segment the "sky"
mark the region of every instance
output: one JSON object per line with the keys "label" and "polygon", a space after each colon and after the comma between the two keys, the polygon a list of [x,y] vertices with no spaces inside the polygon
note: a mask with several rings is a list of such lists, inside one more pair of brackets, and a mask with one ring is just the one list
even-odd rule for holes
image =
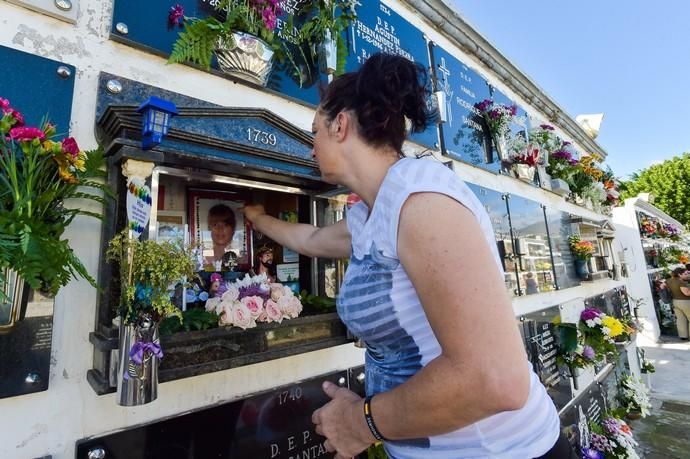
{"label": "sky", "polygon": [[608,154],[605,164],[611,166],[616,176],[627,179],[629,174],[690,150],[690,0],[584,0],[575,1],[555,0],[452,0],[460,14],[518,68],[529,77],[567,113],[574,118],[578,114],[605,113],[599,135],[596,140]]}

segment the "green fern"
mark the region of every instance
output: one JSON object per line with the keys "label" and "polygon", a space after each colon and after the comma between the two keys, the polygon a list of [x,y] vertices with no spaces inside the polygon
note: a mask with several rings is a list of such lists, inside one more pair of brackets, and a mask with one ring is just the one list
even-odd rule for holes
{"label": "green fern", "polygon": [[213,17],[200,21],[195,21],[187,23],[184,29],[179,34],[178,40],[174,43],[172,52],[168,60],[169,63],[176,63],[191,62],[199,65],[204,69],[209,70],[211,66],[212,55],[219,37],[224,29],[223,24]]}

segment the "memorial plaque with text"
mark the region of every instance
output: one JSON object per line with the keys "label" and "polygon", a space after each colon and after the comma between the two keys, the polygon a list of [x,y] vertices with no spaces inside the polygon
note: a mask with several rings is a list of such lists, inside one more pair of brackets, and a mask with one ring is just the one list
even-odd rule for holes
{"label": "memorial plaque with text", "polygon": [[324,438],[317,434],[311,421],[312,412],[327,403],[330,399],[322,390],[322,381],[327,380],[337,383],[340,378],[347,382],[348,373],[343,371],[273,390],[267,393],[195,412],[101,437],[90,439],[77,443],[77,459],[87,459],[89,449],[97,447],[103,448],[109,457],[134,459],[205,458],[227,459],[236,458],[269,459],[333,458],[333,454],[326,451],[323,445]]}
{"label": "memorial plaque with text", "polygon": [[567,368],[558,366],[557,361],[558,347],[558,331],[554,324],[555,320],[560,319],[560,310],[558,305],[550,308],[525,315],[520,318],[528,356],[535,371],[546,388],[558,409],[562,408],[571,400],[572,395]]}
{"label": "memorial plaque with text", "polygon": [[[359,2],[356,9],[357,19],[351,26],[350,53],[347,58],[346,71],[356,71],[371,55],[380,52],[399,55],[420,64],[428,71],[429,67],[429,55],[426,38],[422,32],[407,21],[389,7],[378,1],[372,0]],[[411,140],[429,148],[436,148],[438,141],[438,133],[436,125],[432,124],[423,132],[410,135]],[[433,105],[432,101],[428,100],[429,106]],[[431,88],[429,79],[429,90]]]}
{"label": "memorial plaque with text", "polygon": [[434,68],[438,79],[438,89],[444,92],[447,106],[447,119],[441,126],[444,143],[444,154],[452,158],[496,173],[500,172],[500,162],[491,147],[491,141],[487,125],[475,105],[490,97],[488,84],[484,78],[439,46],[434,46],[433,51]]}
{"label": "memorial plaque with text", "polygon": [[575,261],[569,246],[568,238],[574,233],[574,225],[570,222],[571,218],[569,213],[546,207],[545,211],[548,227],[549,238],[552,252],[556,285],[558,289],[562,289],[579,286],[581,281],[575,270]]}
{"label": "memorial plaque with text", "polygon": [[606,400],[598,384],[595,383],[591,385],[581,400],[582,409],[589,422],[599,424],[605,415],[607,408]]}

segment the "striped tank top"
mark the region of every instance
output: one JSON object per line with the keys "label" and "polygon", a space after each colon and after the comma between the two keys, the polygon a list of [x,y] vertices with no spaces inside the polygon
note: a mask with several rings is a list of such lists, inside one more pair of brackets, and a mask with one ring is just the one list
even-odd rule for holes
{"label": "striped tank top", "polygon": [[[490,220],[482,205],[465,184],[449,169],[435,161],[406,158],[398,161],[388,171],[381,186],[371,213],[364,202],[358,202],[347,213],[347,224],[352,237],[352,254],[337,302],[338,313],[351,332],[365,341],[367,346],[365,359],[366,389],[368,396],[390,390],[403,383],[442,352],[428,321],[415,289],[400,263],[397,253],[397,234],[400,211],[409,194],[419,192],[437,192],[451,197],[469,209],[479,221],[487,242],[493,251],[495,261],[502,270]],[[559,435],[559,419],[555,407],[534,372],[530,370],[531,382],[528,400],[522,409],[497,414],[466,427],[446,434],[410,440],[386,442],[384,446],[389,456],[395,459],[473,458],[524,459],[539,457],[553,446]]]}

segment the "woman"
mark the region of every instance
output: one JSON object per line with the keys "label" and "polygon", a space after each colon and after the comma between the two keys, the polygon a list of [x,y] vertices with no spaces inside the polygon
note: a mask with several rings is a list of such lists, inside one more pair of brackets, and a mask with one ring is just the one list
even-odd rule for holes
{"label": "woman", "polygon": [[236,263],[236,255],[230,249],[236,225],[236,219],[234,211],[228,206],[223,204],[217,204],[209,209],[208,218],[208,225],[211,235],[213,250],[213,255],[205,257],[205,267],[211,269],[218,271],[226,271],[232,269]]}
{"label": "woman", "polygon": [[568,441],[559,437],[559,421],[555,407],[529,366],[504,283],[490,221],[479,201],[453,173],[438,162],[401,157],[407,118],[413,130],[422,131],[429,120],[423,69],[403,58],[378,53],[367,60],[358,72],[345,74],[333,81],[325,92],[313,122],[314,154],[324,181],[345,186],[363,199],[349,210],[346,220],[324,228],[284,222],[265,214],[261,206],[246,206],[245,215],[257,229],[279,243],[310,257],[351,258],[338,300],[338,313],[351,331],[366,341],[366,399],[327,382],[323,389],[333,400],[312,414],[317,432],[326,437],[326,449],[337,452],[336,458],[351,458],[382,437],[388,455],[393,458],[538,458],[551,450],[550,457],[570,457]]}

